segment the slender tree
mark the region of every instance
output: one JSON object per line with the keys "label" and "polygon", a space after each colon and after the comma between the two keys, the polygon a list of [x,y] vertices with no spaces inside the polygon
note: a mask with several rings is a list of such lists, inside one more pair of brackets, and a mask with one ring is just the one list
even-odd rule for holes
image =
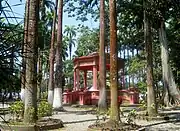
{"label": "slender tree", "polygon": [[99,112],[100,111],[105,111],[107,110],[106,95],[106,64],[105,47],[105,19],[104,15],[105,17],[104,11],[105,13],[104,9],[105,7],[104,0],[100,0],[100,41],[99,48],[100,46],[99,53],[99,75],[100,73],[99,82],[99,87],[100,97],[98,103]]}
{"label": "slender tree", "polygon": [[147,66],[147,107],[148,115],[151,116],[156,115],[157,113],[157,108],[156,104],[155,93],[153,77],[153,61],[152,44],[152,39],[151,22],[148,17],[147,12],[148,14],[147,9],[147,5],[149,6],[148,2],[146,1],[148,0],[144,0],[144,31],[145,47],[146,54]]}
{"label": "slender tree", "polygon": [[43,62],[42,59],[43,61],[43,54],[40,48],[38,50],[38,55],[39,53],[38,57],[38,61],[37,66],[38,64],[37,73],[37,88],[39,93],[37,94],[39,94],[38,99],[41,99],[41,90],[42,76],[42,68],[43,64],[42,66]]}
{"label": "slender tree", "polygon": [[110,19],[110,77],[111,99],[111,107],[110,120],[113,121],[119,122],[120,120],[119,110],[118,101],[118,62],[117,64],[118,59],[117,42],[117,34],[116,17],[116,0],[109,0]]}
{"label": "slender tree", "polygon": [[55,54],[54,50],[55,40],[55,36],[56,24],[57,10],[58,0],[56,0],[54,11],[53,22],[52,30],[51,41],[50,49],[49,58],[50,63],[49,72],[49,76],[48,91],[48,100],[49,104],[53,105],[51,104],[53,104],[54,90],[54,62]]}
{"label": "slender tree", "polygon": [[62,60],[62,26],[63,10],[63,0],[60,0],[59,3],[58,16],[58,20],[57,37],[56,53],[55,60],[56,64],[55,77],[55,84],[54,93],[53,108],[59,110],[61,110],[62,106],[62,63],[63,65]]}
{"label": "slender tree", "polygon": [[27,39],[28,34],[27,36],[28,32],[28,26],[27,26],[29,22],[28,17],[29,19],[29,5],[30,1],[29,3],[30,0],[26,0],[25,10],[24,25],[24,40],[22,46],[22,64],[21,79],[21,99],[24,103],[25,99],[24,96],[25,90],[26,74],[26,52],[27,40],[28,38]]}
{"label": "slender tree", "polygon": [[27,2],[30,2],[28,3],[30,8],[29,9],[29,16],[28,21],[29,25],[28,30],[28,42],[26,48],[27,53],[26,64],[26,80],[27,82],[25,86],[25,105],[24,118],[24,122],[27,123],[32,123],[36,122],[37,118],[37,66],[38,48],[38,26],[39,8],[39,0],[32,0]]}

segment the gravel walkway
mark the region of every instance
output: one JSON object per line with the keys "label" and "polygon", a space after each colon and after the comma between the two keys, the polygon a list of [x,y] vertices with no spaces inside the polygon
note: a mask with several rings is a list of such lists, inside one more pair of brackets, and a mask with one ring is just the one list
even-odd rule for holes
{"label": "gravel walkway", "polygon": [[[64,106],[65,112],[63,112],[53,113],[55,114],[51,117],[54,118],[61,119],[63,122],[65,127],[61,129],[57,130],[52,130],[55,131],[87,131],[88,126],[94,123],[97,119],[96,115],[92,114],[92,110],[88,109],[76,108],[68,106]],[[165,121],[153,121],[139,120],[135,120],[135,123],[139,125],[143,126],[147,129],[144,131],[180,131],[180,108],[179,110],[175,110],[171,111],[172,110],[166,111],[163,112],[166,113],[170,113],[175,114],[173,115],[177,117],[176,118],[175,120]],[[9,119],[10,118],[9,114],[7,115],[6,115],[5,119]],[[121,117],[122,121],[125,121],[125,119]]]}
{"label": "gravel walkway", "polygon": [[[62,129],[59,130],[66,131],[87,131],[88,126],[92,124],[96,121],[96,115],[95,115],[88,113],[89,111],[81,109],[69,107],[65,107],[63,108],[67,111],[65,112],[60,112],[57,114],[55,114],[51,117],[55,118],[60,119],[64,122],[65,127]],[[180,131],[180,120],[178,119],[177,119],[173,121],[153,121],[139,120],[135,120],[135,123],[139,125],[145,126],[146,130],[144,131]],[[123,119],[122,117],[122,121],[125,121],[124,117]],[[180,111],[179,112],[180,114]]]}
{"label": "gravel walkway", "polygon": [[65,128],[60,130],[65,131],[87,131],[88,126],[92,124],[96,121],[97,118],[96,115],[94,115],[90,113],[87,113],[92,111],[93,110],[88,110],[88,111],[84,109],[81,109],[69,107],[65,107],[63,108],[67,111],[63,112],[58,112],[58,114],[55,113],[52,117],[52,118],[61,119],[63,122],[65,127],[63,127]]}

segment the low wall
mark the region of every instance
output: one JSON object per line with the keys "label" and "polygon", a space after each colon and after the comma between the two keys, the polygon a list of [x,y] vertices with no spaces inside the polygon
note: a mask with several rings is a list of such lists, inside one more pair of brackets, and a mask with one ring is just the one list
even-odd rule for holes
{"label": "low wall", "polygon": [[[99,96],[99,91],[97,90],[93,90],[95,91],[79,91],[65,92],[63,95],[63,101],[64,99],[63,103],[66,104],[72,104],[79,103],[81,105],[96,105],[98,104]],[[136,90],[132,90],[133,89],[129,90],[119,90],[118,93],[118,100],[119,104],[125,103],[130,104],[138,104],[139,102],[139,94]],[[110,103],[110,90],[108,90],[106,91],[107,95],[107,103]]]}

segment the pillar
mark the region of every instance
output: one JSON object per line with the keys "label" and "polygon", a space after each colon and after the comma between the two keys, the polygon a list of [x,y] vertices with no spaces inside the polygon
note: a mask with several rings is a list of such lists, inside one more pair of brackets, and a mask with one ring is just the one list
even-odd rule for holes
{"label": "pillar", "polygon": [[125,70],[123,66],[122,77],[122,83],[123,81],[122,86],[123,84],[122,89],[125,89],[125,83],[126,85],[125,78]]}
{"label": "pillar", "polygon": [[79,70],[80,69],[76,69],[76,90],[79,90],[80,79]]}
{"label": "pillar", "polygon": [[74,69],[74,87],[73,89],[75,92],[76,88],[76,69]]}
{"label": "pillar", "polygon": [[84,74],[84,88],[87,89],[87,71],[85,69]]}
{"label": "pillar", "polygon": [[97,66],[93,66],[93,90],[97,90]]}

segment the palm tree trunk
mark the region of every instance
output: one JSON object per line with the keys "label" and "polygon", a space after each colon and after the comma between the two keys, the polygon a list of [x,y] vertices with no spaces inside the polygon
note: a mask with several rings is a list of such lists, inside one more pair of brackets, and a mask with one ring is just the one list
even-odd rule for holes
{"label": "palm tree trunk", "polygon": [[39,97],[38,98],[40,101],[41,97],[41,89],[42,75],[42,61],[43,55],[42,57],[43,54],[40,49],[39,47],[39,51],[37,52],[39,52],[38,61],[38,70],[37,71],[38,75],[37,88],[39,91],[38,90],[39,93]]}
{"label": "palm tree trunk", "polygon": [[54,93],[53,108],[59,110],[63,109],[62,108],[62,87],[63,89],[62,84],[62,63],[63,65],[62,60],[62,26],[63,10],[63,0],[60,0],[59,3],[58,17],[58,21],[57,38],[56,55],[56,63],[55,80],[55,86]]}
{"label": "palm tree trunk", "polygon": [[24,118],[24,122],[27,124],[36,122],[37,118],[37,66],[38,48],[38,26],[39,8],[39,0],[31,0],[29,4],[30,9],[29,10],[29,18],[28,39],[28,45],[26,48],[27,52],[26,65],[26,81],[27,81],[25,89],[25,105]]}
{"label": "palm tree trunk", "polygon": [[[129,52],[129,48],[127,44],[127,65],[129,69],[130,64],[129,63],[130,57]],[[131,87],[131,74],[128,73],[128,87]]]}
{"label": "palm tree trunk", "polygon": [[98,79],[99,81],[99,87],[100,85],[99,89],[100,97],[98,103],[99,112],[100,111],[105,111],[107,110],[106,95],[106,64],[105,47],[105,26],[104,13],[104,9],[105,3],[104,5],[104,0],[100,0],[100,43],[99,47],[100,45],[99,56],[99,68],[100,78]]}
{"label": "palm tree trunk", "polygon": [[156,102],[154,85],[153,74],[153,60],[152,45],[151,24],[149,18],[148,20],[147,12],[146,7],[147,9],[146,4],[147,6],[146,0],[144,2],[145,7],[144,5],[144,31],[145,47],[147,63],[147,108],[148,114],[149,116],[153,116],[157,114],[157,109]]}
{"label": "palm tree trunk", "polygon": [[55,55],[54,57],[55,53],[54,50],[55,40],[55,36],[56,24],[57,10],[58,0],[56,0],[54,11],[53,24],[52,29],[51,44],[49,58],[50,63],[49,76],[48,91],[48,103],[52,105],[53,104],[54,90],[54,59]]}
{"label": "palm tree trunk", "polygon": [[29,6],[30,0],[26,0],[25,11],[24,26],[24,41],[22,45],[22,64],[21,79],[21,99],[23,102],[24,104],[25,98],[24,96],[25,92],[26,76],[26,52],[27,54],[26,50],[28,35],[28,26],[26,25],[29,25],[29,19],[28,21],[29,15]]}
{"label": "palm tree trunk", "polygon": [[71,33],[70,32],[70,36],[69,39],[70,37],[69,49],[70,60],[71,60],[72,50],[72,41],[71,43],[72,39]]}
{"label": "palm tree trunk", "polygon": [[[10,64],[10,68],[11,72],[10,79],[13,79],[11,77],[13,76],[14,70],[14,44],[12,44],[11,55]],[[13,80],[11,84],[13,85],[10,85],[9,83],[9,90],[8,91],[10,95],[9,94],[9,99],[12,100],[13,99],[13,95],[12,95],[14,87],[14,85]]]}
{"label": "palm tree trunk", "polygon": [[119,122],[120,120],[119,110],[118,101],[118,70],[117,63],[118,59],[117,48],[117,35],[116,18],[116,1],[114,0],[109,0],[110,17],[110,80],[111,86],[110,84],[111,92],[111,107],[110,120],[113,121]]}
{"label": "palm tree trunk", "polygon": [[[135,84],[135,74],[133,72],[132,77],[132,85],[134,88]],[[134,51],[135,49],[133,45],[132,54],[132,58],[134,58]]]}
{"label": "palm tree trunk", "polygon": [[43,51],[45,44],[45,33],[46,29],[45,24],[45,14],[46,16],[45,11],[45,0],[42,0],[42,3],[40,7],[41,13],[41,20],[43,23],[43,28],[45,29],[41,30],[44,32],[42,32],[42,36],[39,37],[43,37],[42,41],[40,42],[44,45],[39,45],[43,47],[39,47],[39,51],[37,52],[39,52],[38,65],[38,81],[37,86],[39,94],[38,100],[39,99],[40,101],[41,97],[41,89],[42,77],[42,73],[43,59]]}

